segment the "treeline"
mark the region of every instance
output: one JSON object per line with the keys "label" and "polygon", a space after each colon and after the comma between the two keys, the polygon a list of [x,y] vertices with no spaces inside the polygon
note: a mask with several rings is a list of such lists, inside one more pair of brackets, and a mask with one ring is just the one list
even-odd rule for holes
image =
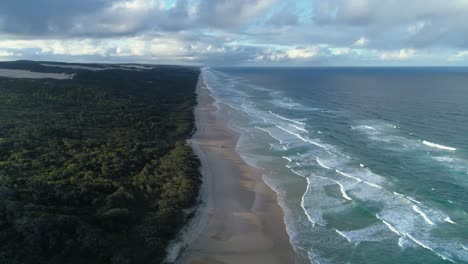
{"label": "treeline", "polygon": [[196,100],[194,92],[199,72],[196,68],[159,67],[152,70],[136,71],[111,70],[101,71],[81,71],[71,80],[33,80],[0,78],[0,263],[8,264],[49,263],[159,263],[163,260],[168,242],[175,236],[187,219],[186,209],[195,205],[200,183],[199,162],[185,142],[190,137],[194,127],[193,110]]}

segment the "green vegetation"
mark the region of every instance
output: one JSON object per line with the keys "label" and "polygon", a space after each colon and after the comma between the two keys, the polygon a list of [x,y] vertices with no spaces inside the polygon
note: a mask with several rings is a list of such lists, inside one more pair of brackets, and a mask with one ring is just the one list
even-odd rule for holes
{"label": "green vegetation", "polygon": [[[195,88],[199,71],[194,68],[161,66],[152,70],[136,71],[113,70],[97,71],[73,70],[78,73],[73,80],[37,80],[0,78],[0,264],[57,263],[161,263],[168,241],[175,236],[187,219],[184,210],[195,205],[200,183],[199,162],[185,142],[193,131],[193,109],[195,102]],[[14,62],[12,68],[30,69],[40,71],[71,72],[67,69],[44,67],[32,62]],[[8,68],[8,63],[0,63],[0,67]]]}

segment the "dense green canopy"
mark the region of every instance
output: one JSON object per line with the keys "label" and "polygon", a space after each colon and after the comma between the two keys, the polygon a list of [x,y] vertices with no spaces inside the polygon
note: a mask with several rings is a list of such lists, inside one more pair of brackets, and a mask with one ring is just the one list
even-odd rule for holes
{"label": "dense green canopy", "polygon": [[[168,241],[175,236],[188,217],[183,210],[196,204],[200,182],[199,162],[185,142],[193,132],[193,108],[195,104],[195,90],[199,69],[161,66],[150,70],[131,71],[118,69],[99,71],[73,70],[79,73],[71,80],[0,78],[0,263],[159,263],[163,259]],[[7,67],[40,71],[70,72],[70,69],[44,67],[32,62],[0,63],[0,68]]]}

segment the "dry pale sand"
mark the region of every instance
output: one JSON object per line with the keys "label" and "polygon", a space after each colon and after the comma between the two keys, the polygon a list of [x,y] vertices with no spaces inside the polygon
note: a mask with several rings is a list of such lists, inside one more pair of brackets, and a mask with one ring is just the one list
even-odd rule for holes
{"label": "dry pale sand", "polygon": [[276,194],[261,180],[261,171],[247,165],[235,151],[238,135],[226,125],[226,109],[222,107],[218,110],[213,104],[213,100],[208,89],[198,88],[199,104],[195,110],[196,114],[197,131],[191,142],[195,150],[201,159],[205,178],[209,183],[209,188],[207,198],[210,206],[203,210],[209,210],[206,224],[201,231],[199,236],[190,244],[182,257],[182,262],[192,264],[213,264],[230,263],[255,264],[296,263],[296,254],[290,244],[283,219],[283,213],[277,202]]}

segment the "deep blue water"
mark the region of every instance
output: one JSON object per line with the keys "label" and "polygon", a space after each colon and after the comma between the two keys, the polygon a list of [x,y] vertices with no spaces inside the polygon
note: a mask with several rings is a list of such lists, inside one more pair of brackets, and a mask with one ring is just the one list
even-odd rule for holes
{"label": "deep blue water", "polygon": [[279,194],[292,243],[300,254],[313,263],[468,263],[468,68],[208,68],[204,68],[203,75],[206,84],[218,102],[231,106],[230,117],[232,127],[242,133],[237,150],[246,161],[267,171],[263,179]]}

